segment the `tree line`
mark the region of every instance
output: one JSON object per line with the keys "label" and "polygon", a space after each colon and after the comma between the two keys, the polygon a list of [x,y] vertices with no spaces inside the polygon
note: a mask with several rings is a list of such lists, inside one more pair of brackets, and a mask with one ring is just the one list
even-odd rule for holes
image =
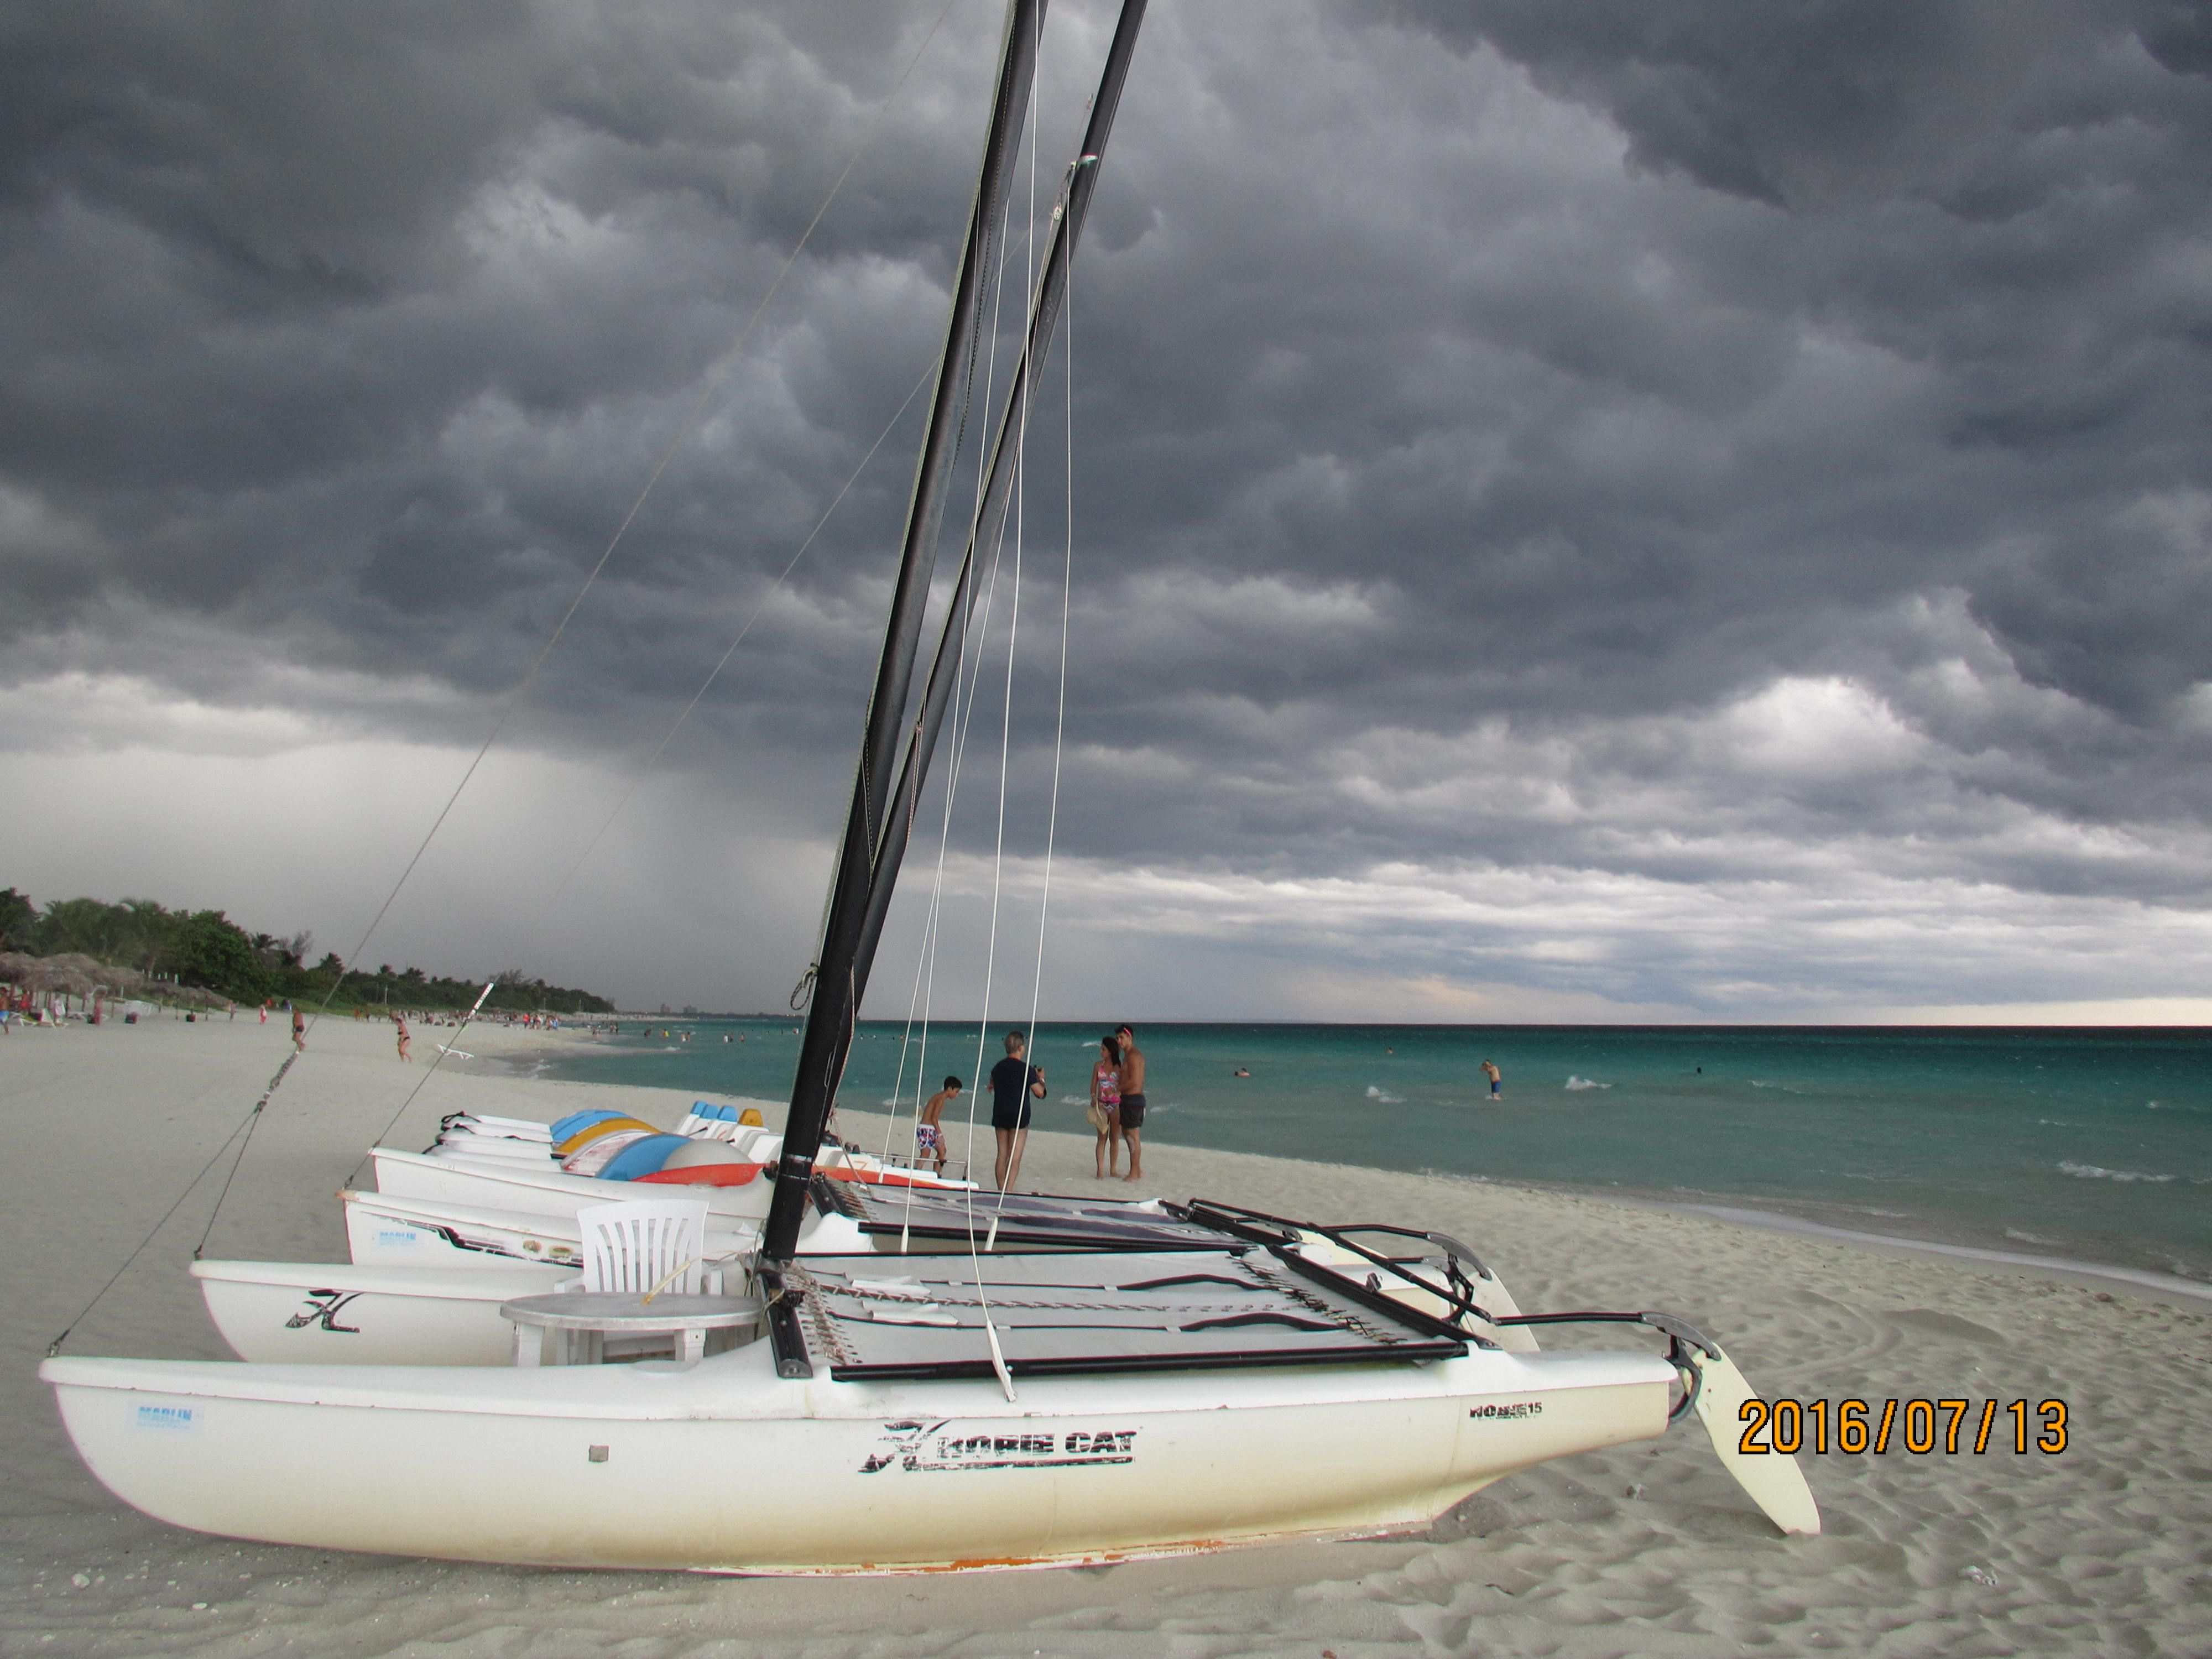
{"label": "tree line", "polygon": [[[345,965],[333,951],[308,964],[314,941],[305,931],[283,939],[241,928],[220,910],[171,910],[151,900],[130,898],[112,904],[87,896],[49,902],[43,908],[10,886],[0,890],[0,949],[41,957],[75,954],[250,1004],[280,999],[320,1005],[422,1009],[467,1008],[483,989],[483,981],[428,975],[420,968],[380,965],[372,973]],[[512,968],[498,974],[485,1007],[503,1012],[614,1012],[614,1003],[586,991],[552,985]]]}

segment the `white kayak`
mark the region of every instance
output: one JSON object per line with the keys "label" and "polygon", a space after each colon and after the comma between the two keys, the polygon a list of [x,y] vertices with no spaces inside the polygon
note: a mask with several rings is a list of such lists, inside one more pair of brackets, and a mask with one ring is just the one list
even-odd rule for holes
{"label": "white kayak", "polygon": [[556,1290],[580,1278],[581,1267],[510,1261],[501,1266],[436,1269],[203,1260],[191,1265],[211,1318],[231,1350],[246,1361],[271,1364],[462,1365],[511,1364],[514,1330],[499,1310],[507,1300]]}

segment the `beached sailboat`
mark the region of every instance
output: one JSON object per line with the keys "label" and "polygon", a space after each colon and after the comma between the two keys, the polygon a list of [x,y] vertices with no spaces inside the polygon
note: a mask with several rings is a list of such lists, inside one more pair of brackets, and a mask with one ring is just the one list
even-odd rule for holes
{"label": "beached sailboat", "polygon": [[[1747,1492],[1785,1530],[1817,1531],[1818,1516],[1794,1462],[1736,1454],[1737,1413],[1750,1391],[1720,1348],[1681,1322],[1655,1314],[1522,1316],[1462,1246],[1392,1229],[1317,1229],[1219,1206],[1187,1206],[1168,1218],[1219,1234],[1212,1247],[906,1256],[801,1254],[827,1119],[950,690],[977,550],[1002,512],[1008,447],[1052,327],[1145,7],[1125,0],[1083,145],[1069,173],[942,640],[917,702],[912,684],[957,400],[1012,142],[1027,104],[1042,0],[1010,0],[989,134],[821,951],[789,1117],[772,1176],[717,1192],[744,1206],[718,1214],[764,1223],[755,1279],[770,1295],[762,1337],[701,1361],[548,1368],[311,1366],[53,1358],[43,1367],[81,1455],[111,1491],[149,1514],[197,1529],[279,1542],[512,1562],[810,1573],[1076,1562],[1419,1525],[1492,1480],[1543,1460],[1651,1436],[1693,1411]],[[1666,1338],[1667,1352],[1536,1352],[1533,1324],[1595,1319],[1640,1325]],[[379,1179],[433,1180],[427,1166],[397,1157],[379,1160]],[[532,1194],[564,1199],[576,1176],[525,1171]]]}

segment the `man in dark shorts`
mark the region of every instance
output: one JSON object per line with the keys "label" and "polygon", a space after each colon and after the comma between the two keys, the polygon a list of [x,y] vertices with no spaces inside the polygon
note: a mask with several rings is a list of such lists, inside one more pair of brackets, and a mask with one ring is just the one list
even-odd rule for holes
{"label": "man in dark shorts", "polygon": [[1032,1111],[1031,1098],[1042,1098],[1047,1092],[1043,1069],[1025,1063],[1026,1035],[1018,1030],[1009,1031],[1004,1041],[1006,1057],[995,1065],[989,1077],[994,1094],[993,1122],[997,1146],[994,1170],[994,1182],[1000,1191],[1009,1190],[1018,1176],[1023,1148]]}
{"label": "man in dark shorts", "polygon": [[1129,1170],[1124,1181],[1135,1182],[1141,1176],[1141,1128],[1146,1109],[1146,1057],[1138,1046],[1133,1028],[1126,1024],[1118,1028],[1116,1034],[1121,1049],[1120,1126],[1129,1154]]}

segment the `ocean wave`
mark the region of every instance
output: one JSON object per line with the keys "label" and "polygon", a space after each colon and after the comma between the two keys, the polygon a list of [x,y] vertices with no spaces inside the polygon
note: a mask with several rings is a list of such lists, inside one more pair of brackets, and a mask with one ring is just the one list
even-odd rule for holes
{"label": "ocean wave", "polygon": [[1389,1094],[1375,1085],[1370,1085],[1365,1091],[1365,1097],[1370,1100],[1386,1104],[1404,1103],[1404,1097]]}
{"label": "ocean wave", "polygon": [[1752,1087],[1764,1089],[1771,1089],[1790,1093],[1802,1095],[1808,1092],[1804,1090],[1780,1083],[1753,1079],[1748,1080]]}
{"label": "ocean wave", "polygon": [[2138,1172],[2115,1170],[2063,1160],[2057,1166],[2061,1172],[2077,1178],[2106,1179],[2124,1183],[2138,1182],[2166,1183],[2178,1179],[2173,1174]]}
{"label": "ocean wave", "polygon": [[1567,1091],[1575,1091],[1591,1090],[1607,1090],[1612,1087],[1612,1084],[1598,1082],[1571,1074],[1564,1086]]}
{"label": "ocean wave", "polygon": [[2004,1236],[2009,1239],[2038,1245],[2051,1246],[2060,1244],[2063,1241],[2034,1234],[2007,1226],[2004,1230]]}

